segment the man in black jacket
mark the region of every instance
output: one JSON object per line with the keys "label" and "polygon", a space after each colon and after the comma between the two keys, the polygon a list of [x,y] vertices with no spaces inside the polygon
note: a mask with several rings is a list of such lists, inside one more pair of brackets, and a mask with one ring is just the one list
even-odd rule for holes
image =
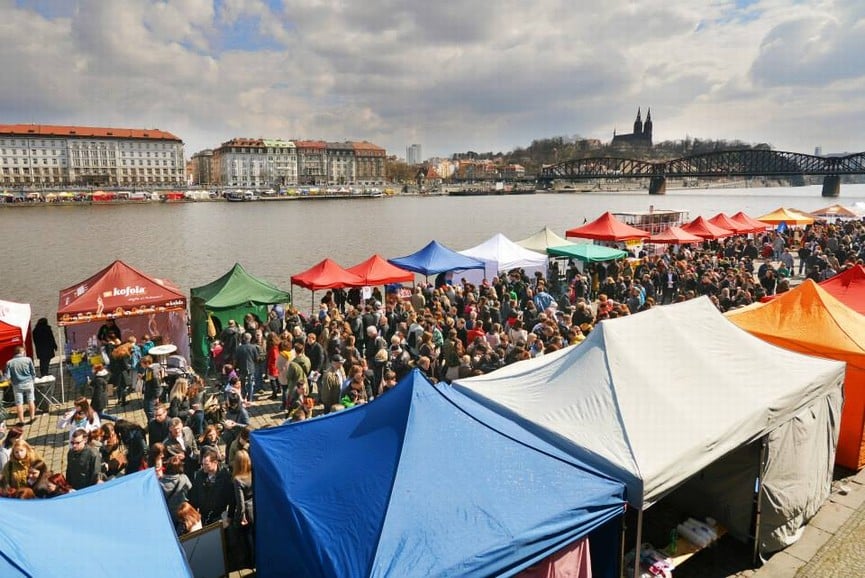
{"label": "man in black jacket", "polygon": [[67,459],[66,478],[72,488],[79,490],[97,484],[101,470],[101,460],[100,453],[95,449],[87,444],[88,436],[84,429],[77,429],[72,433]]}
{"label": "man in black jacket", "polygon": [[231,476],[228,470],[221,466],[218,453],[215,449],[209,448],[202,451],[201,467],[195,474],[188,497],[191,505],[199,511],[204,526],[220,520],[222,513],[226,511],[232,499],[232,483]]}

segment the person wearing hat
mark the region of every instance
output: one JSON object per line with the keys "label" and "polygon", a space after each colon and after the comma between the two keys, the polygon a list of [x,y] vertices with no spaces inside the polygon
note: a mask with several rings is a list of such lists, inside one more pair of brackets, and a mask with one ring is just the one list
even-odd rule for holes
{"label": "person wearing hat", "polygon": [[319,390],[319,397],[326,413],[330,412],[332,406],[339,404],[342,385],[346,378],[345,372],[343,366],[345,359],[338,353],[330,356],[330,365],[323,374],[321,384]]}

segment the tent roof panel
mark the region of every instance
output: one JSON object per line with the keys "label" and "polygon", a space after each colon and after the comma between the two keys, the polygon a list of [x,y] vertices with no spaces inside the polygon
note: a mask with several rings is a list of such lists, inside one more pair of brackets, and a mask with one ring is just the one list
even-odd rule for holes
{"label": "tent roof panel", "polygon": [[482,261],[462,255],[434,240],[421,249],[410,255],[387,260],[392,264],[403,269],[426,275],[433,275],[450,271],[476,269],[484,269],[485,265]]}
{"label": "tent roof panel", "polygon": [[191,289],[191,298],[203,300],[207,308],[214,309],[230,308],[245,303],[272,304],[287,303],[291,301],[290,294],[265,281],[259,279],[249,274],[239,263],[235,263],[231,270],[212,282],[202,286]]}

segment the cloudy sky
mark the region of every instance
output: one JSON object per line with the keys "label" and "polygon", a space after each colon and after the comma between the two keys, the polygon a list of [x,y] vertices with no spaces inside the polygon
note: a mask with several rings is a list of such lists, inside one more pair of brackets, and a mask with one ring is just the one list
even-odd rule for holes
{"label": "cloudy sky", "polygon": [[811,153],[817,145],[825,152],[865,151],[865,4],[859,0],[605,0],[601,2],[553,0],[0,0],[0,67],[0,123],[68,124],[164,129],[185,141],[187,155],[237,136],[372,141],[403,157],[408,144],[421,143],[425,157],[463,151],[507,151],[543,137],[577,135],[609,141],[614,128],[628,133],[638,106],[651,107],[656,141],[692,137],[767,142],[777,149]]}

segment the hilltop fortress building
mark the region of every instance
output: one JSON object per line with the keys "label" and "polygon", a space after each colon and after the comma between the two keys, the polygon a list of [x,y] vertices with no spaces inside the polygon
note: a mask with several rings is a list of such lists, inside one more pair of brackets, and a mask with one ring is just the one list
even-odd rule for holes
{"label": "hilltop fortress building", "polygon": [[631,147],[652,148],[652,133],[653,125],[651,117],[651,110],[648,108],[645,124],[641,119],[641,111],[639,107],[633,129],[633,133],[629,134],[616,134],[615,129],[611,146],[615,147]]}

